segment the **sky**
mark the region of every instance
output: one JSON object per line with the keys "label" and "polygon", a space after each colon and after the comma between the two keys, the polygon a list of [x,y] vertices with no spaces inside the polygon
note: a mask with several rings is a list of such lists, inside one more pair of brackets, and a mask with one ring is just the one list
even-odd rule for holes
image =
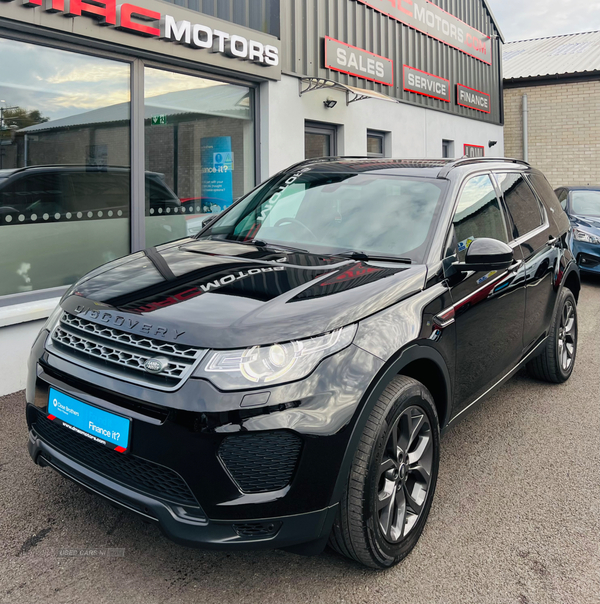
{"label": "sky", "polygon": [[600,30],[600,0],[488,0],[507,42],[533,38],[544,37],[588,31]]}

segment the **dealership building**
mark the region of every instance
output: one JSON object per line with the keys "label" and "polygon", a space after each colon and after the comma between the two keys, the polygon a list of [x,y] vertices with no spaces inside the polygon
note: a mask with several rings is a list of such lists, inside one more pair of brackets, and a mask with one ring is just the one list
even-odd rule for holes
{"label": "dealership building", "polygon": [[197,232],[206,214],[219,212],[264,179],[295,162],[324,155],[420,158],[503,155],[502,34],[486,0],[175,0],[135,0],[135,4],[118,4],[113,0],[0,0],[0,368],[0,396],[24,387],[27,352],[40,327],[69,285],[89,270],[123,255]]}

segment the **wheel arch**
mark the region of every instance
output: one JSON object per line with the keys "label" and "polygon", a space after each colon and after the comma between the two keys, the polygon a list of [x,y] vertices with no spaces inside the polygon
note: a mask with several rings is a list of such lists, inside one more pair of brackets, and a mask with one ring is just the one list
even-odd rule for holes
{"label": "wheel arch", "polygon": [[577,303],[579,302],[579,296],[581,289],[581,281],[579,271],[577,267],[572,263],[563,280],[563,288],[566,288],[572,291],[573,294]]}
{"label": "wheel arch", "polygon": [[441,430],[448,426],[450,418],[452,394],[450,374],[446,364],[441,354],[431,346],[425,345],[413,344],[391,359],[380,371],[363,398],[351,435],[348,441],[344,457],[332,495],[331,504],[335,506],[340,500],[344,489],[347,482],[353,458],[361,436],[374,405],[393,378],[399,375],[406,375],[424,383],[433,396],[437,411]]}

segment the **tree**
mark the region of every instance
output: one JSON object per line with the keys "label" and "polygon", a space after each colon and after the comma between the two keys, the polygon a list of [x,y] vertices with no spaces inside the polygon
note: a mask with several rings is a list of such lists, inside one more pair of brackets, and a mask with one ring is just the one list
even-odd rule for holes
{"label": "tree", "polygon": [[35,110],[27,111],[26,109],[19,107],[3,110],[3,127],[13,130],[19,130],[33,125],[47,122],[51,118],[43,117],[39,110]]}

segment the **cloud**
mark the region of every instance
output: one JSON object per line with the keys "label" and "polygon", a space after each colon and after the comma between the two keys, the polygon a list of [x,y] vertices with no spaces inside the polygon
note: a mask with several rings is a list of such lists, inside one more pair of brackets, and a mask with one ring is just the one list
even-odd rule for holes
{"label": "cloud", "polygon": [[491,6],[507,41],[513,41],[596,30],[600,29],[600,0],[488,0]]}

